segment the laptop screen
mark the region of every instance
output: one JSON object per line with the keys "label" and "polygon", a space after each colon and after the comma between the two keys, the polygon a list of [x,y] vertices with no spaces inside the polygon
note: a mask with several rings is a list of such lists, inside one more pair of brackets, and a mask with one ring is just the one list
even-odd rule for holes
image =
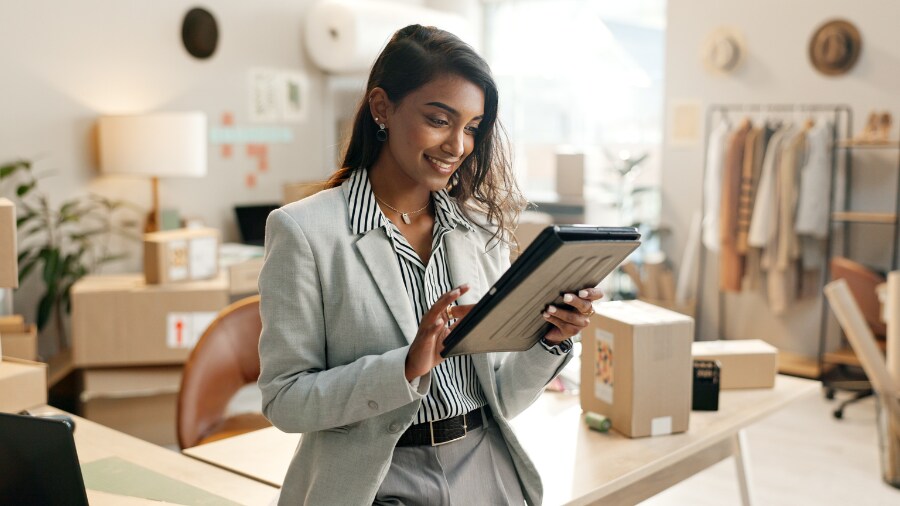
{"label": "laptop screen", "polygon": [[270,212],[280,207],[280,204],[261,204],[259,205],[249,205],[235,206],[235,212],[242,243],[254,245],[263,245],[265,236],[265,226],[266,220]]}
{"label": "laptop screen", "polygon": [[87,505],[88,503],[72,432],[68,424],[60,420],[0,413],[0,504],[24,504]]}

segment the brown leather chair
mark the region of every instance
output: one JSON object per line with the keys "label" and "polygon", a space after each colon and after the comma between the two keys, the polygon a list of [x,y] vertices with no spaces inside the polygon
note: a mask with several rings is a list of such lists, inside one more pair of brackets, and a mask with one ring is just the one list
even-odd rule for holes
{"label": "brown leather chair", "polygon": [[184,369],[177,405],[177,432],[179,444],[182,449],[267,427],[271,424],[259,413],[242,414],[225,418],[225,410],[232,397],[243,386],[257,381],[260,373],[258,346],[261,329],[261,320],[259,314],[259,295],[240,300],[223,309],[202,335],[189,357]]}

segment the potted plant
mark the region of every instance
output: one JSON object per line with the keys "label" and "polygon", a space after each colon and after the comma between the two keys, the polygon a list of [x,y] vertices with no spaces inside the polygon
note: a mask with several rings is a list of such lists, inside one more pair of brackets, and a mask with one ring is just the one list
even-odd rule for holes
{"label": "potted plant", "polygon": [[32,272],[39,272],[43,290],[36,309],[36,321],[39,331],[44,331],[49,324],[56,328],[58,350],[65,349],[68,345],[66,317],[71,309],[70,291],[75,282],[104,265],[128,257],[127,253],[110,251],[109,242],[110,234],[117,234],[139,241],[141,236],[134,230],[139,220],[124,221],[118,220],[120,212],[130,208],[138,212],[134,205],[92,194],[70,198],[54,207],[39,187],[39,182],[44,175],[35,174],[32,161],[22,159],[0,164],[0,183],[7,182],[14,186],[17,209],[17,225],[20,241],[18,260],[20,287]]}

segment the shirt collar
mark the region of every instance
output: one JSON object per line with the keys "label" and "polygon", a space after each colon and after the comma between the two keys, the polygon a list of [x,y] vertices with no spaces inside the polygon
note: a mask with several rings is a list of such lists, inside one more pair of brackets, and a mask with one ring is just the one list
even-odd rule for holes
{"label": "shirt collar", "polygon": [[[376,228],[385,227],[388,223],[388,219],[381,210],[374,197],[368,177],[368,169],[362,168],[353,171],[351,175],[344,183],[349,213],[351,230],[356,234],[364,234]],[[451,230],[459,225],[471,230],[475,229],[461,212],[455,199],[449,195],[446,189],[431,193],[435,204],[435,213],[438,224],[441,228]]]}

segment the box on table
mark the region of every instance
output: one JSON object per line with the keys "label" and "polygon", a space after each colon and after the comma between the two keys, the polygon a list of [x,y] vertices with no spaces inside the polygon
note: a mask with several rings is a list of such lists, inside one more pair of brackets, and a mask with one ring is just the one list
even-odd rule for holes
{"label": "box on table", "polygon": [[0,327],[0,349],[2,349],[2,357],[10,357],[33,361],[37,359],[37,327],[33,324],[24,325],[22,329],[16,331],[6,330]]}
{"label": "box on table", "polygon": [[149,233],[144,235],[144,272],[147,284],[164,284],[178,282],[187,282],[215,278],[219,271],[219,234],[216,229],[206,228],[190,228]]}
{"label": "box on table", "polygon": [[693,339],[694,320],[690,317],[639,301],[599,303],[589,325],[582,332],[581,383],[580,393],[582,410],[597,412],[610,418],[614,429],[629,437],[655,436],[687,431],[691,408],[692,372],[691,344]]}
{"label": "box on table", "polygon": [[86,369],[81,372],[81,391],[79,395],[80,414],[85,418],[158,445],[176,445],[176,407],[182,372],[182,366],[159,366],[104,369]]}
{"label": "box on table", "polygon": [[38,406],[47,404],[47,368],[46,364],[9,357],[0,360],[0,412],[13,413]]}
{"label": "box on table", "polygon": [[112,276],[85,276],[72,287],[72,351],[73,365],[77,367],[180,364],[186,360],[196,342],[208,326],[229,302],[227,278],[221,276],[213,280],[165,285],[145,285],[142,275],[116,275]]}
{"label": "box on table", "polygon": [[255,258],[228,266],[229,286],[229,293],[233,295],[258,293],[258,278],[264,262],[264,258]]}
{"label": "box on table", "polygon": [[719,361],[721,366],[720,376],[720,389],[770,388],[774,386],[777,369],[777,349],[769,344],[761,340],[719,340],[693,342],[692,354],[694,359],[701,360],[714,360]]}
{"label": "box on table", "polygon": [[18,280],[16,222],[16,217],[15,206],[8,199],[0,198],[0,288],[18,288]]}

